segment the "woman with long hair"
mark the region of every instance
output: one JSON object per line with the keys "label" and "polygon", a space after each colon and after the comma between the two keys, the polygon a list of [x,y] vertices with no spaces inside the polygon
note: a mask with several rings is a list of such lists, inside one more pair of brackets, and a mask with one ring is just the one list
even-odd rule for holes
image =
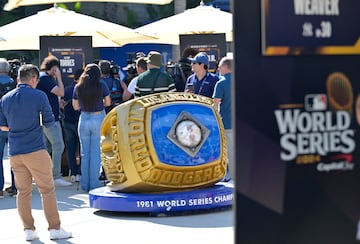
{"label": "woman with long hair", "polygon": [[101,72],[99,66],[95,64],[88,64],[85,68],[78,82],[74,88],[72,104],[75,110],[81,110],[78,127],[78,131],[80,140],[81,152],[81,173],[80,186],[85,192],[101,186],[101,183],[98,178],[101,165],[100,146],[100,128],[105,115],[105,107],[109,106],[111,103],[109,90],[106,84],[101,81]]}

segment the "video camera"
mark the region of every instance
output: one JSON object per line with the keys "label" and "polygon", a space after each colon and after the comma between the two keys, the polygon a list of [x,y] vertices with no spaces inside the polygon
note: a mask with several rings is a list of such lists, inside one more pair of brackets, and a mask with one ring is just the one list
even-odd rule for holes
{"label": "video camera", "polygon": [[18,73],[19,67],[20,69],[21,64],[20,60],[16,59],[12,59],[14,60],[8,60],[8,62],[10,65],[9,75],[15,82],[17,79]]}
{"label": "video camera", "polygon": [[178,74],[176,67],[176,63],[175,63],[171,61],[170,61],[166,64],[165,69],[165,71],[172,77],[173,77]]}
{"label": "video camera", "polygon": [[131,75],[136,76],[137,74],[136,66],[135,62],[133,63],[126,64],[128,65],[123,69],[126,70],[129,75]]}
{"label": "video camera", "polygon": [[116,64],[113,62],[111,62],[110,71],[110,73],[111,77],[117,79],[115,78],[119,78],[119,73],[120,67]]}
{"label": "video camera", "polygon": [[126,83],[128,84],[132,79],[138,75],[136,67],[136,60],[141,57],[145,57],[146,55],[142,52],[136,52],[138,53],[134,53],[128,54],[127,65],[127,66],[122,69],[127,72],[127,74]]}

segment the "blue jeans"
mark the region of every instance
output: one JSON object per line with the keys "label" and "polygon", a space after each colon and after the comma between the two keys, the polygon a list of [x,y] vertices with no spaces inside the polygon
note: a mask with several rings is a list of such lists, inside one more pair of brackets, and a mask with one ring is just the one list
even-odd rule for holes
{"label": "blue jeans", "polygon": [[49,154],[51,155],[53,166],[52,171],[54,180],[58,179],[62,177],[61,170],[62,152],[63,154],[64,149],[64,145],[62,131],[61,125],[59,121],[56,121],[52,126],[48,127],[48,128],[44,126],[43,129],[47,144]]}
{"label": "blue jeans", "polygon": [[[4,176],[3,163],[4,151],[5,145],[7,141],[8,136],[8,132],[6,131],[1,131],[0,129],[0,191],[3,191],[4,186],[5,182]],[[14,191],[16,189],[15,185],[14,174],[13,176],[13,172],[11,169],[11,187]]]}
{"label": "blue jeans", "polygon": [[63,123],[65,141],[67,156],[67,157],[71,172],[71,175],[74,175],[81,174],[80,165],[77,165],[76,161],[76,157],[79,145],[78,126],[78,125],[74,123],[68,122],[64,120]]}
{"label": "blue jeans", "polygon": [[89,191],[93,189],[101,186],[101,182],[98,178],[101,165],[100,144],[100,128],[105,115],[104,109],[100,114],[82,112],[80,114],[78,130],[80,140],[81,150],[81,173],[82,173],[80,181],[81,188],[85,191]]}

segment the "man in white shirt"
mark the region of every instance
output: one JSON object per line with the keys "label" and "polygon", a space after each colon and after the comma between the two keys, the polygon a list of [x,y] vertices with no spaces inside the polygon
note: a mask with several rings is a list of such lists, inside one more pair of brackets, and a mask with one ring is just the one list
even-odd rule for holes
{"label": "man in white shirt", "polygon": [[145,57],[141,57],[137,59],[135,63],[137,72],[137,76],[132,79],[128,85],[128,87],[127,92],[131,94],[132,95],[134,95],[135,91],[135,87],[137,83],[138,77],[138,75],[139,75],[147,70],[147,63],[144,58]]}

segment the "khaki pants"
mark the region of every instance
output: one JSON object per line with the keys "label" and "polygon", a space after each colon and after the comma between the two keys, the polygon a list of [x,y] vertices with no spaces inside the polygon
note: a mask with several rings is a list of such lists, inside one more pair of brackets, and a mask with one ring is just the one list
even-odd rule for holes
{"label": "khaki pants", "polygon": [[52,162],[47,150],[40,150],[31,153],[18,155],[10,157],[10,163],[14,173],[16,185],[18,191],[17,200],[17,204],[18,212],[23,223],[24,229],[30,229],[35,230],[34,221],[32,214],[31,197],[32,199],[32,180],[33,177],[41,195],[44,213],[47,220],[49,229],[60,229],[60,221],[52,172]]}

